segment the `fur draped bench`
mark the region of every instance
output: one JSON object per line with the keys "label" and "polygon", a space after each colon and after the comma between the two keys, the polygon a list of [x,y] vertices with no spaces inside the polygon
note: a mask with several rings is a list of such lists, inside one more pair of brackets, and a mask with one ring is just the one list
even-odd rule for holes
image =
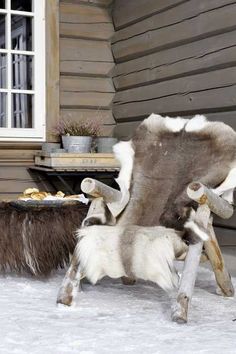
{"label": "fur draped bench", "polygon": [[87,212],[88,207],[80,203],[64,204],[52,206],[38,202],[38,206],[32,206],[27,202],[14,201],[10,202],[0,202],[0,270],[5,271],[26,272],[35,275],[47,275],[53,270],[64,267],[69,261],[69,256],[73,253],[76,242],[75,235],[75,230],[79,227]]}

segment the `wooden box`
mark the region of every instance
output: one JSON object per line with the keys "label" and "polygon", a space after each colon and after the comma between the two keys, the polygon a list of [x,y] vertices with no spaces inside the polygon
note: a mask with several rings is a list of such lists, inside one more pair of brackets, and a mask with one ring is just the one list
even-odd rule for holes
{"label": "wooden box", "polygon": [[35,155],[35,165],[53,168],[67,167],[68,168],[87,168],[91,169],[104,168],[119,168],[119,162],[114,158],[114,154],[110,153],[88,153],[84,154],[72,153],[50,153],[40,152]]}

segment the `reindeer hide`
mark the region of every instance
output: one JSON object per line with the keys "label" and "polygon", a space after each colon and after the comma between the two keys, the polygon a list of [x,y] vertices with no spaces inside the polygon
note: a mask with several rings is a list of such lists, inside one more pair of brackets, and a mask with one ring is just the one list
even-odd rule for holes
{"label": "reindeer hide", "polygon": [[155,226],[160,225],[183,231],[184,224],[189,219],[192,208],[196,208],[196,204],[189,200],[186,191],[187,185],[193,181],[200,181],[211,189],[220,185],[235,166],[236,156],[236,134],[233,129],[223,123],[217,122],[208,122],[204,116],[196,116],[190,120],[179,118],[164,118],[158,115],[153,114],[136,129],[131,143],[135,153],[133,162],[132,179],[130,189],[131,199],[117,224],[131,224],[143,226]]}

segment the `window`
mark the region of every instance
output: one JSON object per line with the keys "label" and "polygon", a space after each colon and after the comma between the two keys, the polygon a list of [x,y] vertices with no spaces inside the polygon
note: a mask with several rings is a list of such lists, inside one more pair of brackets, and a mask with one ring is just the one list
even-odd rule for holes
{"label": "window", "polygon": [[0,0],[0,141],[42,141],[45,137],[45,0]]}

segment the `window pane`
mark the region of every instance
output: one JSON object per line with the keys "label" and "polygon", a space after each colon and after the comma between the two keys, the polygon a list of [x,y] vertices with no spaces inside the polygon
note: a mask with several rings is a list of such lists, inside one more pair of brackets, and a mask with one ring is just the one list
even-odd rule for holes
{"label": "window pane", "polygon": [[32,1],[30,0],[11,0],[11,9],[14,10],[23,11],[27,11],[31,12],[32,10]]}
{"label": "window pane", "polygon": [[15,93],[17,94],[12,94],[12,127],[15,128],[32,128],[33,126],[32,121],[33,123],[33,116],[32,118],[33,112],[32,106],[33,104],[33,96],[28,94],[21,94]]}
{"label": "window pane", "polygon": [[28,17],[19,16],[15,15],[11,15],[11,27],[12,45],[12,49],[15,50],[24,50],[31,51],[32,49],[32,19]]}
{"label": "window pane", "polygon": [[7,115],[7,94],[5,93],[0,93],[0,127],[6,127]]}
{"label": "window pane", "polygon": [[32,90],[32,75],[33,77],[32,70],[32,56],[24,55],[13,54],[12,57],[12,88],[15,89],[28,90]]}
{"label": "window pane", "polygon": [[5,9],[5,0],[0,0],[0,9]]}
{"label": "window pane", "polygon": [[5,45],[6,41],[5,36],[5,31],[6,33],[5,28],[6,26],[5,25],[6,21],[5,23],[6,16],[1,14],[0,15],[0,47],[1,49],[5,49]]}
{"label": "window pane", "polygon": [[7,62],[7,58],[6,54],[4,54],[0,53],[0,88],[6,88],[6,82],[7,68],[6,70]]}

